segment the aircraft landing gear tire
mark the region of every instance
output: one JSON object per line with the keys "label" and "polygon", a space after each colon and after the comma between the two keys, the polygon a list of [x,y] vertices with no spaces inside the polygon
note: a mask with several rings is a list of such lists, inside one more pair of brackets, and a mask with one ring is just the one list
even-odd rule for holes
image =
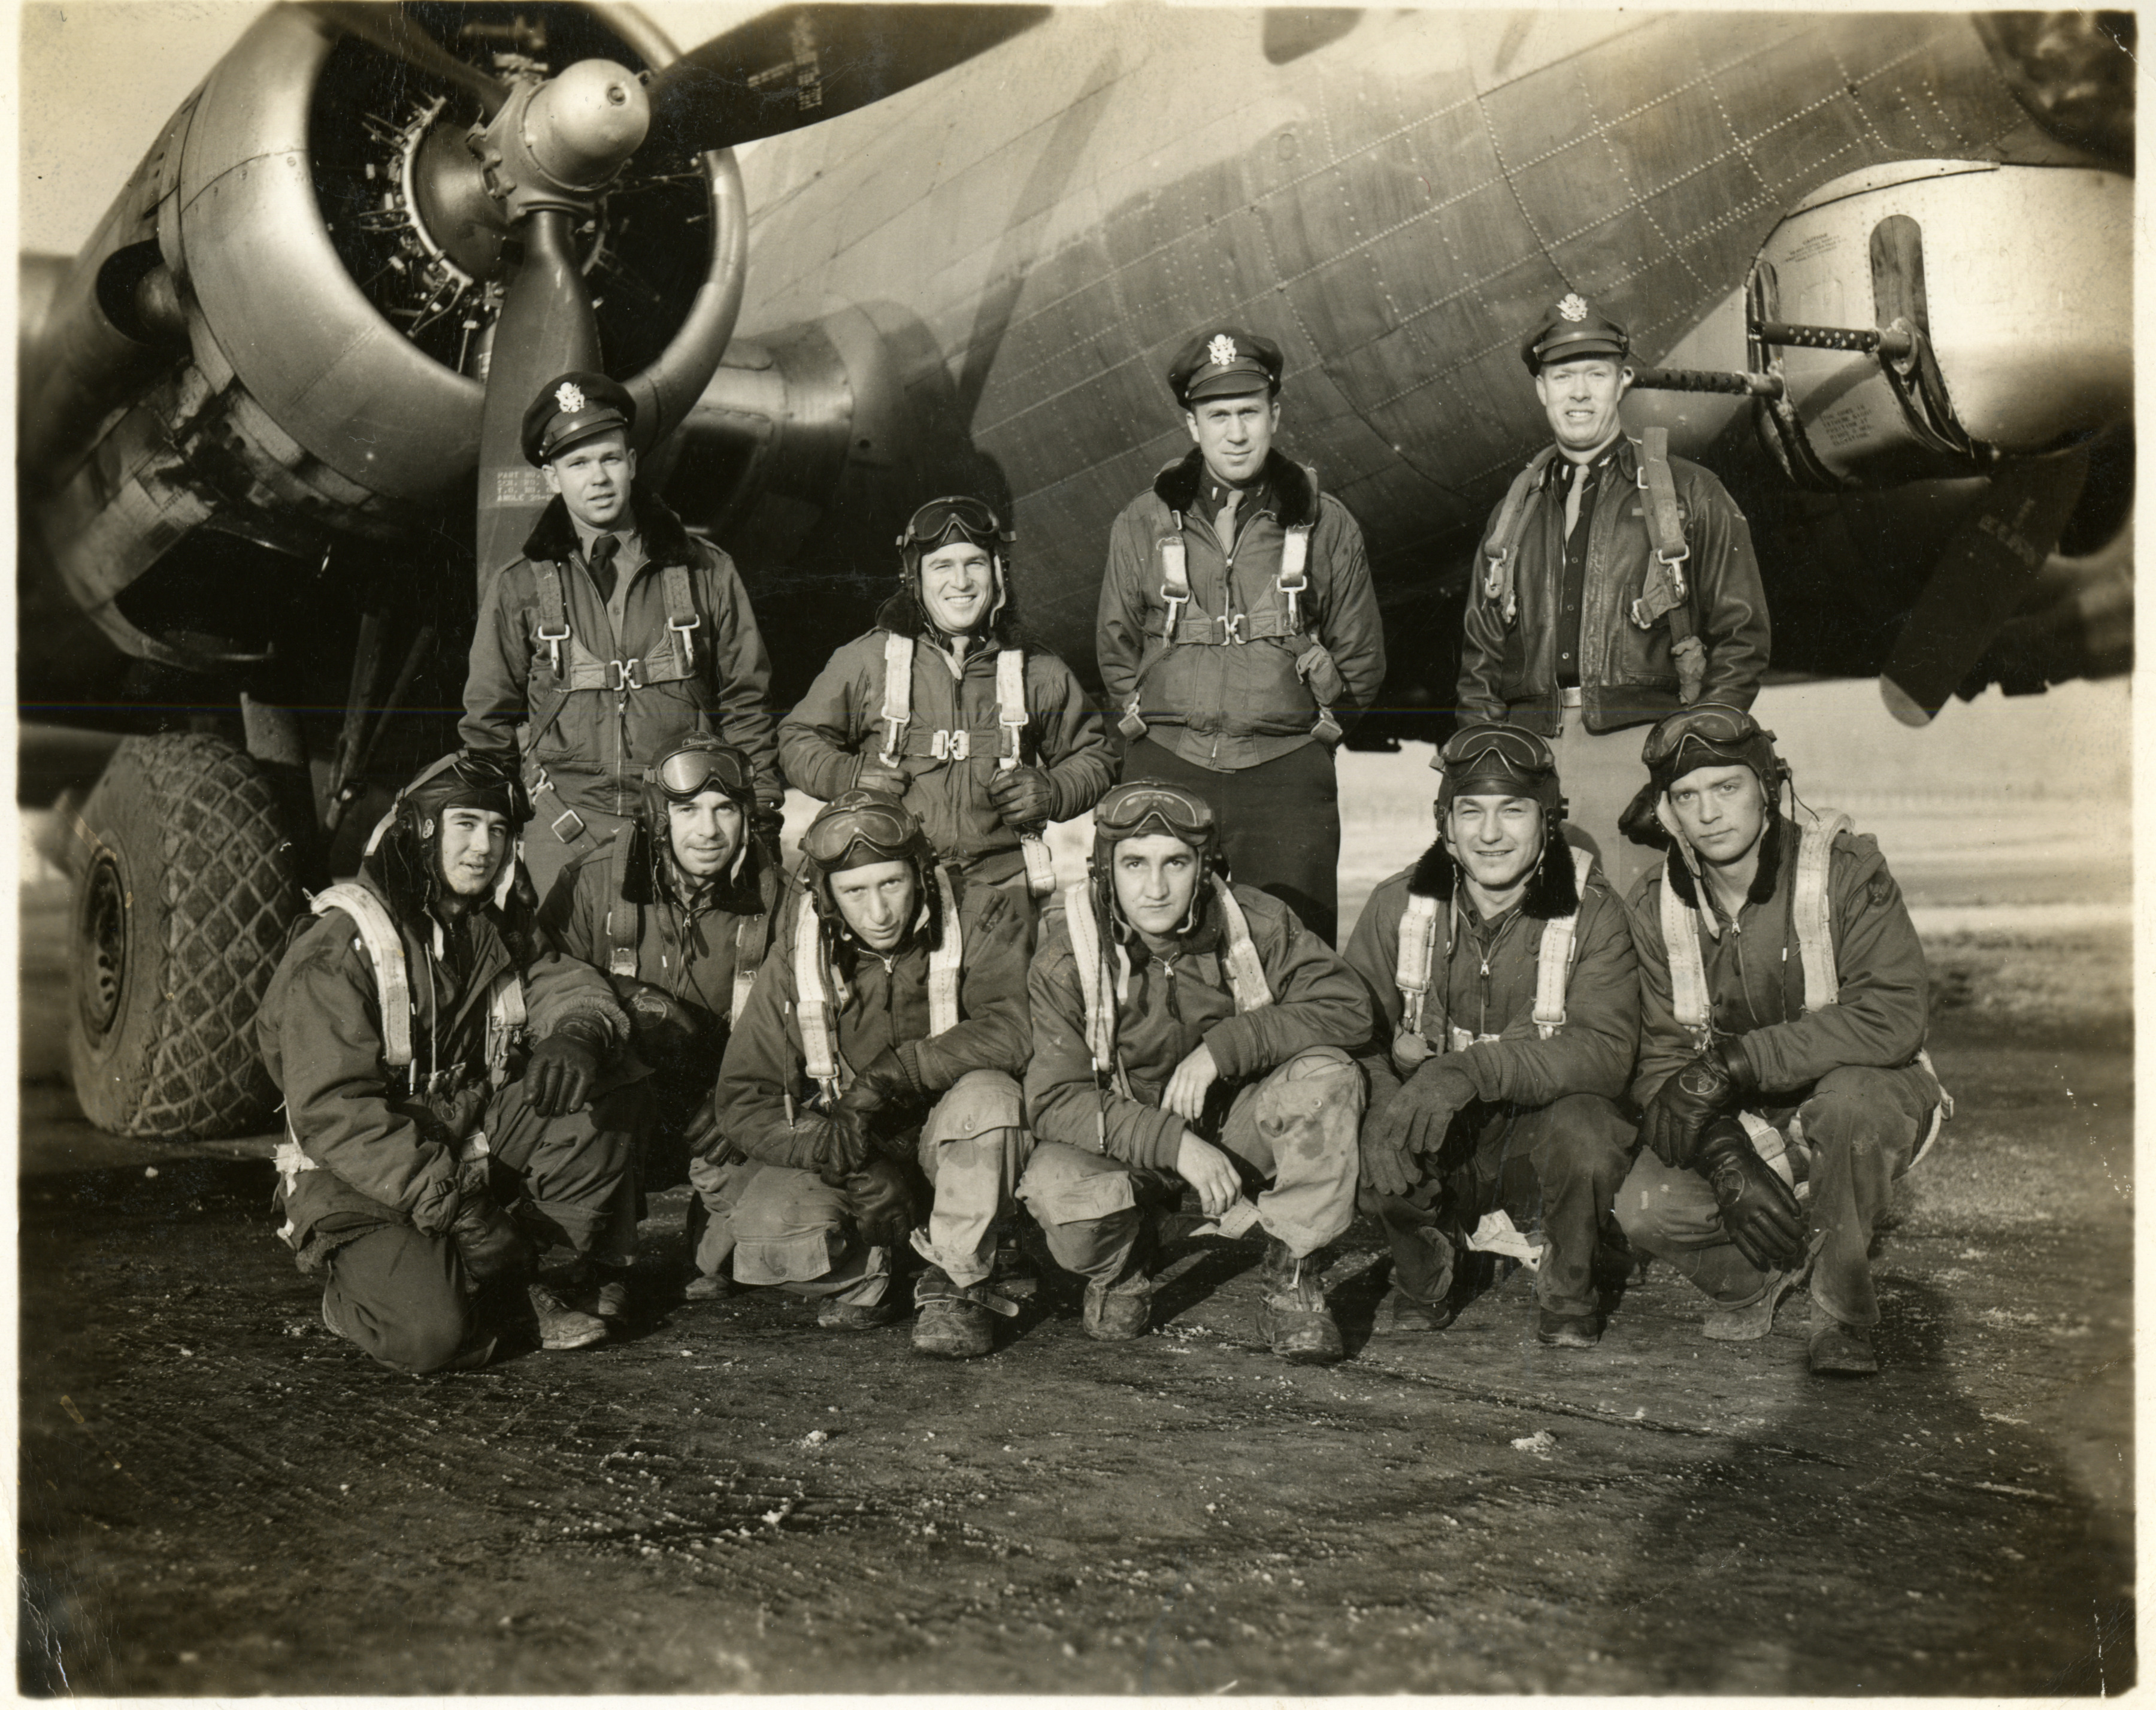
{"label": "aircraft landing gear tire", "polygon": [[81,857],[72,904],[69,1042],[73,1084],[86,1118],[105,1131],[136,1138],[205,1139],[266,1130],[276,1093],[259,1058],[253,1024],[289,924],[301,906],[295,850],[281,826],[271,788],[247,752],[217,737],[179,734],[122,742],[81,812]]}

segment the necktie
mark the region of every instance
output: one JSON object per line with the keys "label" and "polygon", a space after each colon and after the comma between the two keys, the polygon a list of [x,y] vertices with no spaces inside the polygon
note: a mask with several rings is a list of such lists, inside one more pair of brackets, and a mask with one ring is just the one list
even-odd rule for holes
{"label": "necktie", "polygon": [[1564,521],[1565,532],[1568,539],[1577,528],[1582,501],[1590,465],[1578,463],[1570,465],[1571,480],[1565,502]]}
{"label": "necktie", "polygon": [[1239,490],[1231,487],[1225,490],[1216,521],[1216,533],[1224,547],[1232,548],[1235,531],[1235,513],[1240,495]]}
{"label": "necktie", "polygon": [[616,574],[613,561],[620,545],[619,538],[613,533],[602,533],[593,541],[588,556],[588,567],[603,599],[610,601],[614,590]]}

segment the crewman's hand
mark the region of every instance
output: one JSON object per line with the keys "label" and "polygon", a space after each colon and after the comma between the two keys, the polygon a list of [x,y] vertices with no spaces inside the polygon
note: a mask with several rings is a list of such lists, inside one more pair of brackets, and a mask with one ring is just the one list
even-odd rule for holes
{"label": "crewman's hand", "polygon": [[844,1184],[848,1207],[859,1233],[868,1245],[891,1248],[904,1247],[917,1220],[915,1185],[906,1164],[887,1157],[873,1157]]}
{"label": "crewman's hand", "polygon": [[1219,1078],[1219,1069],[1209,1047],[1202,1041],[1178,1065],[1161,1097],[1161,1107],[1191,1123],[1200,1120],[1209,1091]]}
{"label": "crewman's hand", "polygon": [[872,752],[861,757],[855,783],[856,788],[902,797],[911,781],[911,773],[902,763],[886,763],[879,752]]}
{"label": "crewman's hand", "polygon": [[530,1103],[536,1114],[547,1117],[564,1116],[583,1107],[600,1070],[602,1047],[573,1024],[564,1024],[532,1050],[525,1079]]}
{"label": "crewman's hand", "polygon": [[1186,1129],[1182,1136],[1175,1165],[1178,1173],[1198,1190],[1203,1213],[1209,1217],[1219,1217],[1241,1194],[1240,1178],[1225,1153]]}
{"label": "crewman's hand", "polygon": [[721,1128],[715,1101],[707,1097],[696,1105],[683,1130],[682,1139],[691,1158],[706,1158],[717,1149],[721,1139]]}
{"label": "crewman's hand", "polygon": [[1363,1146],[1366,1163],[1375,1153],[1398,1152],[1410,1158],[1438,1153],[1453,1119],[1477,1096],[1473,1082],[1450,1054],[1429,1057],[1402,1085],[1399,1091],[1366,1122]]}
{"label": "crewman's hand", "polygon": [[488,1194],[465,1194],[449,1231],[470,1281],[483,1284],[501,1277],[521,1274],[531,1258],[531,1247],[509,1216]]}
{"label": "crewman's hand", "polygon": [[829,1186],[843,1189],[848,1179],[860,1171],[870,1156],[870,1143],[858,1119],[848,1113],[822,1115],[810,1113],[797,1125],[796,1134],[808,1143],[806,1165]]}
{"label": "crewman's hand", "polygon": [[1701,1136],[1709,1122],[1735,1103],[1737,1089],[1717,1053],[1703,1052],[1671,1075],[1650,1100],[1644,1114],[1641,1139],[1661,1162],[1673,1169],[1691,1168],[1699,1150]]}
{"label": "crewman's hand", "polygon": [[629,1015],[637,1050],[649,1063],[671,1060],[694,1047],[702,1030],[699,1018],[688,1006],[661,988],[628,975],[609,976],[617,999]]}
{"label": "crewman's hand", "polygon": [[1382,1122],[1383,1112],[1365,1123],[1359,1137],[1362,1182],[1378,1194],[1389,1196],[1403,1196],[1409,1193],[1420,1174],[1395,1125]]}
{"label": "crewman's hand", "polygon": [[1054,804],[1053,789],[1045,770],[1022,765],[1007,769],[999,768],[992,773],[985,788],[1003,823],[1014,828],[1041,824],[1047,819]]}
{"label": "crewman's hand", "polygon": [[931,1101],[927,1091],[917,1084],[897,1048],[887,1047],[859,1072],[835,1105],[836,1111],[858,1119],[864,1132],[874,1140],[916,1125],[926,1113]]}
{"label": "crewman's hand", "polygon": [[1739,1122],[1725,1117],[1710,1124],[1699,1147],[1699,1169],[1713,1191],[1724,1229],[1732,1244],[1748,1261],[1762,1271],[1793,1269],[1803,1255],[1804,1215],[1791,1187],[1761,1158]]}

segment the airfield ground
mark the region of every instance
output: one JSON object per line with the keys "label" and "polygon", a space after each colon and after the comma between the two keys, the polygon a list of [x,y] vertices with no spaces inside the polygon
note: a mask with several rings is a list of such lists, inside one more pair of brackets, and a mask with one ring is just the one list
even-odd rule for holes
{"label": "airfield ground", "polygon": [[1661,1266],[1627,1294],[1594,1353],[1537,1348],[1523,1276],[1505,1279],[1440,1337],[1370,1338],[1383,1244],[1358,1222],[1330,1273],[1352,1358],[1325,1371],[1281,1366],[1255,1335],[1256,1247],[1207,1240],[1172,1250],[1153,1335],[1125,1348],[1088,1343],[1056,1279],[989,1359],[956,1367],[912,1356],[904,1331],[821,1334],[804,1305],[773,1297],[680,1304],[681,1194],[656,1199],[644,1266],[658,1303],[615,1347],[521,1356],[480,1374],[414,1381],[377,1370],[321,1328],[316,1296],[271,1237],[262,1148],[144,1146],[97,1136],[75,1114],[54,1041],[64,988],[56,886],[25,889],[22,1216],[21,1686],[36,1694],[762,1690],[1228,1694],[1447,1692],[2054,1694],[2115,1692],[2133,1682],[2131,1006],[2123,909],[2060,902],[1999,910],[1942,867],[1917,896],[1937,990],[1933,1050],[1959,1111],[1879,1242],[1884,1374],[1856,1383],[1808,1377],[1800,1296],[1760,1344],[1707,1343],[1689,1291]]}

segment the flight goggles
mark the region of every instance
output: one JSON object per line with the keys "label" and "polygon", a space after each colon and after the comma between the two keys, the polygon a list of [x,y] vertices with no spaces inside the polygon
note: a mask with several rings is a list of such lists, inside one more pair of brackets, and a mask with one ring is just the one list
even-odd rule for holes
{"label": "flight goggles", "polygon": [[1668,716],[1654,726],[1644,742],[1640,757],[1655,782],[1664,788],[1687,771],[1706,765],[1746,765],[1771,784],[1779,768],[1773,732],[1763,729],[1748,713],[1722,703],[1702,703]]}
{"label": "flight goggles", "polygon": [[1546,742],[1532,732],[1515,726],[1483,724],[1457,731],[1440,748],[1433,764],[1439,769],[1462,773],[1502,768],[1527,777],[1556,774],[1556,761]]}
{"label": "flight goggles", "polygon": [[920,852],[922,837],[919,823],[907,809],[896,803],[878,799],[867,792],[855,792],[826,806],[810,824],[798,845],[817,866],[827,873],[869,860],[907,859]]}
{"label": "flight goggles", "polygon": [[687,801],[708,790],[715,790],[730,799],[742,802],[753,797],[755,781],[753,764],[737,750],[721,745],[685,747],[666,756],[645,772],[646,781],[655,785],[669,799]]}
{"label": "flight goggles", "polygon": [[490,752],[459,749],[424,768],[400,793],[400,798],[425,814],[461,806],[502,814],[519,825],[530,820],[532,807],[513,760]]}
{"label": "flight goggles", "polygon": [[1102,797],[1094,808],[1096,840],[1110,842],[1126,840],[1144,834],[1168,834],[1199,845],[1210,843],[1216,829],[1213,809],[1202,798],[1172,786],[1144,782],[1118,785]]}
{"label": "flight goggles", "polygon": [[896,543],[902,548],[931,549],[947,543],[956,536],[987,548],[1009,544],[1014,537],[1003,525],[996,512],[983,501],[968,496],[950,496],[932,500],[916,510]]}

